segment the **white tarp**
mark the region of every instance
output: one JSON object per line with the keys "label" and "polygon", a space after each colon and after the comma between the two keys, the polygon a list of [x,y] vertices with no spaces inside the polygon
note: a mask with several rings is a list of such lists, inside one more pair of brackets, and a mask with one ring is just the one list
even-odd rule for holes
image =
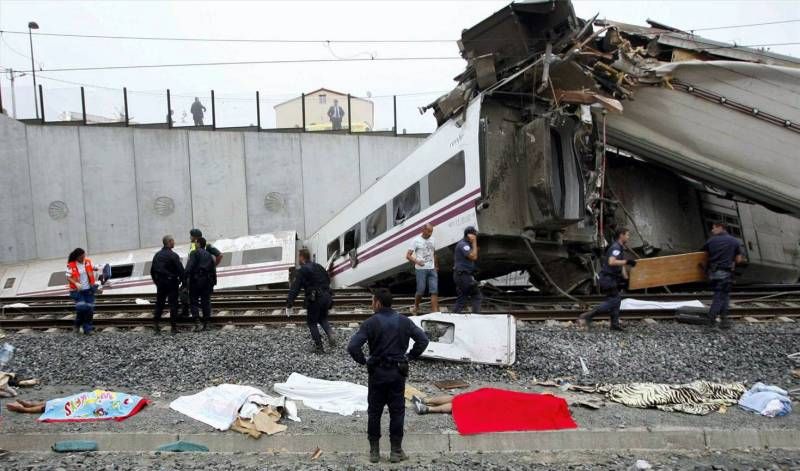
{"label": "white tarp", "polygon": [[431,341],[422,356],[429,358],[500,365],[511,365],[515,362],[516,346],[516,323],[514,317],[506,314],[481,315],[466,314],[432,313],[427,315],[411,317],[412,321],[424,330],[430,328],[442,333],[435,342]]}
{"label": "white tarp", "polygon": [[367,411],[367,387],[352,383],[341,381],[329,381],[308,377],[293,371],[285,383],[276,383],[272,389],[278,393],[294,400],[301,400],[308,408],[348,416],[357,411]]}
{"label": "white tarp", "polygon": [[631,298],[622,299],[620,310],[674,310],[683,307],[705,308],[702,302],[698,300],[669,302],[659,301],[648,301]]}
{"label": "white tarp", "polygon": [[275,398],[254,387],[229,384],[224,384],[208,388],[194,395],[179,397],[170,403],[170,408],[213,427],[219,430],[227,430],[236,419],[240,409],[245,403],[254,402],[264,405],[285,406],[290,419],[299,421],[296,415],[296,406],[287,402],[284,398]]}

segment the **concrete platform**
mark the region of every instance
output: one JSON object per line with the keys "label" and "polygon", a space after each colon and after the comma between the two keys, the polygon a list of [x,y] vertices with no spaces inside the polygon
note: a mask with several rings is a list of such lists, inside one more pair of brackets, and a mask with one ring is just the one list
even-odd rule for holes
{"label": "concrete platform", "polygon": [[[606,429],[503,433],[463,436],[453,433],[409,433],[405,435],[404,450],[414,453],[474,453],[563,451],[648,450],[654,451],[681,450],[789,449],[800,450],[800,430],[760,430],[752,429],[730,430],[685,428],[633,429],[623,430]],[[48,452],[53,443],[63,440],[95,440],[101,452],[140,452],[153,451],[160,446],[178,440],[183,440],[205,445],[212,452],[276,452],[294,454],[307,454],[316,448],[341,453],[364,453],[367,448],[366,434],[280,434],[253,439],[231,431],[214,433],[52,433],[22,433],[2,435],[2,449],[19,452]],[[384,437],[382,446],[388,447],[388,438]]]}

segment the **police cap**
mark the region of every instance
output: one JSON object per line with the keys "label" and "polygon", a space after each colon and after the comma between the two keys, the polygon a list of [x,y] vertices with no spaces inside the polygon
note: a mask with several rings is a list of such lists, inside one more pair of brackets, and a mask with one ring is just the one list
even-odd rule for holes
{"label": "police cap", "polygon": [[190,236],[195,237],[202,237],[202,231],[196,228],[194,228],[190,230]]}

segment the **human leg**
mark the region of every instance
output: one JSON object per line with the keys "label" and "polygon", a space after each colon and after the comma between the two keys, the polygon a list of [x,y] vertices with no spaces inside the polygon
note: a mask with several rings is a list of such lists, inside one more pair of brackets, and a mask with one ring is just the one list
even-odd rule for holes
{"label": "human leg", "polygon": [[323,350],[320,333],[318,327],[320,312],[320,307],[318,303],[314,302],[308,304],[306,318],[308,328],[317,352],[321,352]]}
{"label": "human leg", "polygon": [[95,297],[91,289],[79,291],[79,302],[78,304],[83,312],[81,322],[81,324],[84,334],[90,334],[93,329],[93,325],[92,325],[95,302]]}
{"label": "human leg", "polygon": [[371,442],[380,440],[381,434],[380,426],[384,407],[388,401],[388,389],[386,383],[373,383],[371,380],[368,385],[368,428],[367,432],[369,441]]}
{"label": "human leg", "polygon": [[431,312],[439,312],[438,297],[438,273],[434,270],[430,270],[427,276],[427,287],[430,294],[431,300]]}
{"label": "human leg", "polygon": [[390,424],[389,428],[390,434],[391,451],[390,458],[390,462],[399,462],[408,459],[402,449],[402,445],[404,430],[405,402],[404,398],[405,384],[405,378],[401,378],[389,384],[388,395],[388,404],[390,419]]}
{"label": "human leg", "polygon": [[[169,306],[170,310],[170,322],[172,326],[176,326],[178,320],[179,314],[179,305],[178,301],[179,295],[179,288],[177,283],[172,283],[168,288],[165,296],[168,301]],[[162,311],[163,309],[163,300],[162,302]]]}
{"label": "human leg", "polygon": [[468,299],[468,293],[467,288],[469,287],[464,285],[464,276],[454,272],[454,281],[456,289],[457,298],[453,310],[454,313],[458,313],[462,312],[465,306]]}
{"label": "human leg", "polygon": [[[154,311],[153,315],[154,319],[154,325],[156,333],[158,333],[160,321],[162,317],[163,311],[168,295],[168,291],[166,285],[156,285],[157,290]],[[173,322],[174,315],[175,314],[171,313],[171,322]]]}

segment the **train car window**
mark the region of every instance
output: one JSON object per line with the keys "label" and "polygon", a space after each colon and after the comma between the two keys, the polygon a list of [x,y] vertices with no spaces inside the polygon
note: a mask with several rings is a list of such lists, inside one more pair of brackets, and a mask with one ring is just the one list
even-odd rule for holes
{"label": "train car window", "polygon": [[343,253],[348,253],[352,250],[356,248],[360,245],[360,222],[344,233],[344,248]]}
{"label": "train car window", "polygon": [[420,187],[419,182],[416,182],[393,199],[393,206],[394,210],[393,219],[393,225],[398,225],[420,212]]}
{"label": "train car window", "polygon": [[12,288],[15,282],[16,278],[12,277],[13,278],[8,278],[5,282],[3,290],[4,289],[8,289]]}
{"label": "train car window", "polygon": [[[233,253],[231,252],[222,252],[222,259],[217,267],[218,268],[228,267],[231,266]],[[282,250],[278,259],[279,261],[282,256]],[[272,247],[274,248],[281,249],[280,247]],[[262,262],[251,262],[254,263],[264,263]],[[277,261],[275,260],[269,260],[272,261]],[[243,263],[246,264],[248,263]]]}
{"label": "train car window", "polygon": [[432,171],[428,177],[429,199],[429,204],[432,205],[442,200],[448,196],[463,188],[465,184],[465,163],[464,152],[462,150]]}
{"label": "train car window", "polygon": [[387,210],[385,204],[374,211],[366,218],[365,225],[365,238],[367,242],[371,240],[386,231],[387,227],[387,220],[386,216]]}
{"label": "train car window", "polygon": [[51,274],[50,278],[48,282],[48,287],[63,286],[67,284],[67,280],[66,276],[65,271],[59,271]]}
{"label": "train car window", "polygon": [[340,241],[338,237],[327,245],[327,258],[329,259],[335,254],[333,253],[339,252],[339,255],[341,255],[340,246]]}
{"label": "train car window", "polygon": [[[243,251],[242,264],[245,265],[280,261],[282,258],[282,247],[267,247]],[[224,262],[224,255],[223,260]]]}
{"label": "train car window", "polygon": [[111,266],[111,275],[110,279],[127,278],[132,276],[133,272],[134,265],[132,264],[123,265]]}

